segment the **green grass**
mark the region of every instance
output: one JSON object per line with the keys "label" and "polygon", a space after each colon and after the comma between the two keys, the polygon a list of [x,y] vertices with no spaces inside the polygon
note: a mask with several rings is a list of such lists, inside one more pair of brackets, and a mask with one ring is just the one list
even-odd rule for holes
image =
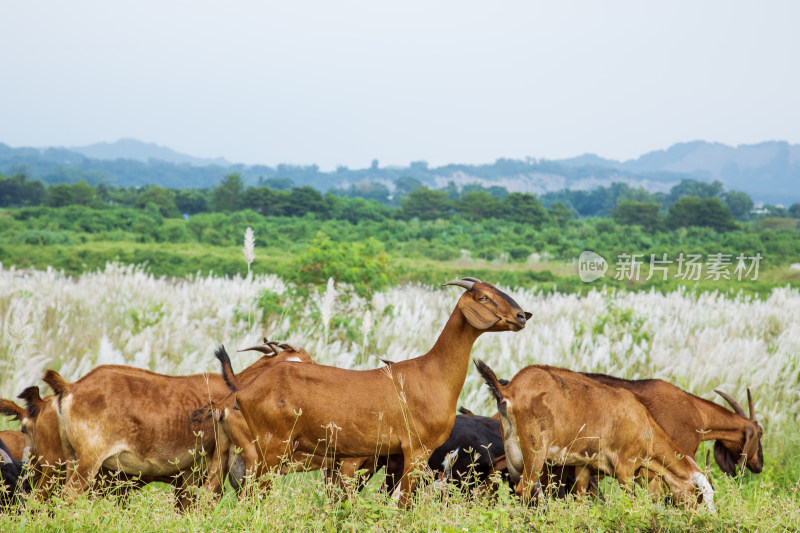
{"label": "green grass", "polygon": [[800,526],[800,437],[793,433],[766,442],[764,473],[757,475],[748,473],[737,479],[726,477],[713,467],[716,513],[710,514],[700,509],[683,509],[654,500],[637,487],[631,494],[625,491],[614,481],[607,479],[601,482],[605,503],[591,498],[549,500],[538,508],[522,506],[514,496],[502,490],[494,494],[482,493],[470,499],[452,486],[442,489],[429,484],[418,491],[415,505],[408,511],[398,509],[395,503],[379,490],[380,479],[376,476],[360,495],[337,499],[330,497],[319,473],[293,474],[278,478],[270,494],[252,493],[240,501],[231,490],[217,501],[202,493],[195,507],[183,515],[174,510],[169,487],[157,483],[134,493],[125,505],[113,498],[90,494],[68,504],[57,498],[45,503],[30,503],[17,513],[7,513],[0,516],[0,531],[255,531],[531,531],[797,531]]}

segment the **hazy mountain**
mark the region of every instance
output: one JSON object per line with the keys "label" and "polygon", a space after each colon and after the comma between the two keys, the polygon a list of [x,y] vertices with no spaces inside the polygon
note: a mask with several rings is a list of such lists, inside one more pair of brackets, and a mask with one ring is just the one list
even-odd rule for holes
{"label": "hazy mountain", "polygon": [[177,152],[169,148],[152,143],[148,143],[130,138],[124,138],[112,143],[101,142],[81,147],[73,147],[68,149],[93,159],[108,160],[125,159],[146,162],[152,159],[178,164],[186,164],[198,166],[212,165],[227,166],[231,164],[222,157],[212,159],[196,157]]}
{"label": "hazy mountain", "polygon": [[324,192],[332,188],[345,188],[366,182],[380,182],[393,191],[396,178],[410,176],[431,187],[444,188],[451,182],[459,186],[477,182],[487,187],[501,186],[512,192],[529,192],[540,194],[567,189],[587,190],[617,182],[643,187],[652,192],[667,192],[674,185],[687,178],[704,181],[721,180],[727,189],[747,192],[755,201],[787,205],[800,201],[800,146],[776,141],[735,147],[700,141],[676,144],[665,150],[650,152],[636,159],[620,162],[589,154],[564,160],[500,159],[491,164],[475,165],[453,164],[433,168],[421,161],[405,166],[381,167],[377,164],[365,169],[340,168],[331,172],[321,172],[317,166],[279,165],[275,166],[232,164],[221,158],[207,159],[188,156],[160,146],[131,139],[122,139],[114,143],[100,143],[75,149],[55,148],[13,148],[0,143],[0,174],[22,173],[48,183],[73,182],[84,179],[93,184],[102,182],[115,185],[132,186],[154,184],[172,188],[209,187],[216,185],[223,176],[238,171],[248,185],[272,178],[291,179],[296,186],[311,186]]}
{"label": "hazy mountain", "polygon": [[591,154],[556,162],[571,167],[590,165],[602,168],[624,169],[637,174],[660,172],[668,172],[687,175],[695,179],[706,181],[718,180],[724,183],[727,189],[747,192],[755,199],[773,203],[793,202],[800,200],[800,145],[792,145],[782,141],[770,141],[752,145],[729,146],[724,144],[696,141],[676,144],[667,149],[647,153],[638,158],[622,162],[604,159]]}

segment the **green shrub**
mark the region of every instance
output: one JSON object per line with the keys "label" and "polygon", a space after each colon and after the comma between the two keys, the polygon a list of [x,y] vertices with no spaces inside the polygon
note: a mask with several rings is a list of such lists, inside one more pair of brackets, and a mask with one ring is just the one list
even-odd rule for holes
{"label": "green shrub", "polygon": [[387,254],[385,253],[383,244],[371,237],[359,242],[348,242],[340,243],[334,242],[327,236],[320,232],[304,252],[299,255],[287,273],[287,280],[302,285],[312,284],[317,285],[324,284],[331,276],[336,281],[353,285],[355,292],[362,296],[369,296],[374,290],[379,290],[388,285],[391,271]]}

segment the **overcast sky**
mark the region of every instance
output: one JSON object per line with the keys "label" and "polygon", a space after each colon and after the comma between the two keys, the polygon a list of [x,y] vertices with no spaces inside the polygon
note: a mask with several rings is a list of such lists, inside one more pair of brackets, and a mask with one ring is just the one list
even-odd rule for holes
{"label": "overcast sky", "polygon": [[247,2],[138,0],[134,2],[52,1],[0,2],[0,142],[15,146],[78,146],[130,136],[193,155],[249,163],[365,167],[376,157],[382,166],[424,160],[432,164],[493,162],[497,157],[558,159],[588,152],[623,160],[679,142],[701,139],[735,145],[778,139],[800,144],[800,1],[674,1],[488,2],[452,1],[352,2],[316,1]]}

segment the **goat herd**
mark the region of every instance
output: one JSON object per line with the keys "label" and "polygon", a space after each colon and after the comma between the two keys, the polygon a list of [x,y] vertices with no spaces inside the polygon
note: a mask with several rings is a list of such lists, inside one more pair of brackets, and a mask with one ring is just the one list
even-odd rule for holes
{"label": "goat herd", "polygon": [[372,370],[356,371],[315,364],[305,349],[271,341],[249,348],[265,355],[237,375],[223,346],[214,353],[222,364],[222,375],[167,376],[128,366],[100,365],[72,384],[50,369],[43,379],[54,392],[43,398],[35,385],[18,394],[25,406],[0,399],[0,413],[20,421],[21,431],[0,431],[2,472],[6,502],[26,491],[45,499],[58,487],[71,499],[96,483],[116,483],[128,488],[159,480],[174,485],[180,509],[192,503],[192,489],[201,486],[219,495],[226,479],[239,491],[246,479],[255,479],[259,490],[268,490],[275,473],[321,469],[335,482],[361,486],[370,475],[385,466],[387,489],[400,488],[399,505],[408,506],[421,473],[428,465],[442,477],[472,487],[508,482],[525,503],[552,494],[593,492],[599,498],[597,477],[610,475],[627,487],[636,480],[657,496],[685,506],[700,503],[713,512],[713,489],[706,473],[693,460],[701,440],[716,440],[713,454],[722,471],[732,476],[745,466],[757,474],[762,469],[761,435],[748,389],[749,415],[730,395],[717,391],[733,408],[733,412],[660,380],[633,381],[545,366],[526,366],[509,382],[497,378],[489,366],[476,359],[475,364],[497,403],[498,413],[491,417],[477,416],[463,409],[456,415],[458,398],[466,379],[472,346],[483,332],[521,331],[531,316],[503,291],[472,277],[446,283],[465,289],[434,346],[425,355]]}

